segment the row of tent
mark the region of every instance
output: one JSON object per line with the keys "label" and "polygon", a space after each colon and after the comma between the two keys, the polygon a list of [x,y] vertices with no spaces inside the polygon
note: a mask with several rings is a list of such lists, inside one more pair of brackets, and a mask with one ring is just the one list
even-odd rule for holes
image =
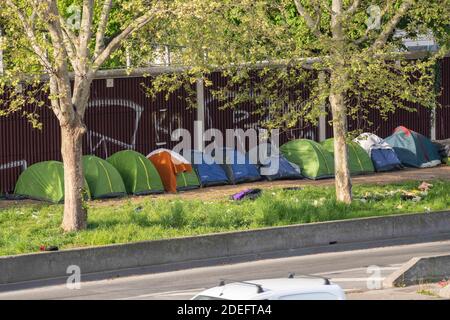
{"label": "row of tent", "polygon": [[[250,163],[249,154],[243,154],[236,150],[223,149],[223,164],[216,164],[213,159],[198,151],[191,151],[191,158],[197,160],[192,164],[179,154],[167,149],[158,149],[146,156],[131,150],[126,150],[115,153],[105,160],[92,155],[84,156],[82,160],[88,198],[97,199],[123,196],[127,194],[140,195],[182,191],[201,187],[257,181],[264,178],[270,180],[307,178],[312,179],[330,178],[334,176],[334,140],[331,138],[320,143],[305,139],[292,140],[281,146],[279,155],[271,157],[267,163],[257,165]],[[398,127],[392,135],[384,140],[373,134],[365,133],[348,144],[349,156],[349,171],[354,175],[399,169],[405,166],[421,168],[435,166],[441,163],[441,157],[432,142],[424,136],[403,127]],[[15,196],[36,199],[58,203],[64,200],[64,171],[62,162],[47,161],[32,165],[20,175],[15,190]],[[276,172],[270,172],[271,161],[278,161],[278,168]],[[263,168],[269,170],[263,177],[261,173]]]}
{"label": "row of tent", "polygon": [[[425,136],[401,126],[396,128],[393,134],[385,139],[383,139],[371,133],[363,133],[348,144],[348,150],[349,172],[354,175],[395,170],[405,167],[424,168],[437,166],[443,163],[448,163],[448,156],[439,154],[438,149],[434,143]],[[291,141],[281,146],[281,152],[289,161],[299,164],[302,170],[302,175],[312,179],[325,178],[334,176],[334,161],[333,157],[334,149],[334,139],[332,138],[319,143],[309,140],[300,139]]]}
{"label": "row of tent", "polygon": [[[169,191],[180,191],[198,187],[199,183],[197,176],[192,170],[181,170],[182,164],[175,164],[165,160],[171,158],[160,154],[167,152],[160,152],[148,158],[139,153],[132,150],[125,150],[116,153],[105,160],[92,155],[83,156],[82,161],[85,184],[85,189],[89,198],[96,199],[124,196],[128,194],[141,195],[163,193],[165,189]],[[14,194],[18,197],[23,197],[59,203],[64,200],[64,174],[63,163],[56,161],[46,161],[32,165],[21,174],[16,185]],[[177,174],[171,169],[180,170]],[[175,183],[176,190],[172,190]]]}

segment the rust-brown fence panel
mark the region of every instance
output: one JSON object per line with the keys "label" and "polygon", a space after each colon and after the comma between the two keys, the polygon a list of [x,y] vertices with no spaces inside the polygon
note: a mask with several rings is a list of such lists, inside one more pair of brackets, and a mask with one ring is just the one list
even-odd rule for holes
{"label": "rust-brown fence panel", "polygon": [[[165,100],[162,94],[154,99],[148,98],[144,86],[149,86],[152,79],[148,77],[125,77],[112,80],[98,79],[93,82],[90,100],[85,119],[88,130],[83,142],[83,153],[94,154],[104,158],[122,149],[133,149],[145,155],[157,148],[172,148],[177,142],[171,141],[171,132],[178,128],[187,129],[193,137],[197,110],[186,103],[187,93],[181,89],[170,96],[169,101]],[[41,94],[46,106],[36,110],[43,125],[42,130],[33,129],[20,112],[7,117],[0,117],[0,194],[12,192],[18,177],[24,167],[44,160],[61,160],[60,149],[60,134],[57,120],[49,108],[48,98]],[[205,89],[205,128],[217,128],[225,134],[225,129],[240,129],[258,128],[261,120],[254,112],[258,106],[250,103],[242,104],[239,108],[222,110],[223,102],[217,101],[211,94],[211,89],[224,85],[226,80],[218,73],[214,73],[210,76],[214,87]],[[398,110],[387,120],[383,120],[375,110],[371,111],[368,118],[374,124],[370,126],[359,119],[349,119],[349,130],[359,129],[373,132],[382,137],[389,136],[398,125],[403,125],[426,136],[430,136],[431,112],[419,106],[413,106],[418,112]],[[446,58],[442,63],[442,81],[443,93],[439,100],[443,107],[437,111],[436,128],[436,138],[441,139],[450,138],[450,58]],[[282,132],[280,136],[280,144],[295,138],[319,139],[318,128],[300,121],[296,127]],[[326,137],[332,136],[332,130],[327,121]],[[308,100],[308,93],[304,92],[300,100]],[[27,109],[34,110],[36,106],[30,105]]]}
{"label": "rust-brown fence panel", "polygon": [[442,107],[437,110],[436,115],[436,139],[443,139],[450,138],[450,57],[446,57],[442,62],[442,78],[441,85],[443,89],[442,94],[439,99],[439,101]]}
{"label": "rust-brown fence panel", "polygon": [[[256,129],[260,128],[262,119],[260,115],[255,112],[264,106],[257,106],[252,103],[244,103],[235,108],[230,108],[222,109],[226,102],[219,101],[213,96],[212,91],[224,87],[227,80],[218,72],[214,72],[209,79],[212,83],[212,86],[205,88],[205,129],[213,128],[221,130],[225,136],[225,129],[247,129],[252,128]],[[309,123],[305,123],[300,119],[295,127],[288,129],[280,129],[279,141],[280,145],[290,140],[298,138],[302,138],[318,140],[318,128]],[[305,89],[300,100],[304,100],[308,99],[308,94]],[[240,90],[237,86],[235,90]]]}
{"label": "rust-brown fence panel", "polygon": [[[426,136],[430,137],[431,117],[431,111],[417,104],[410,104],[407,106],[416,110],[414,112],[402,109],[398,109],[392,114],[388,115],[388,119],[383,119],[377,109],[370,109],[368,116],[364,119],[355,115],[355,117],[349,117],[348,122],[348,128],[350,131],[357,130],[361,130],[365,132],[370,132],[384,138],[392,134],[395,128],[402,125],[412,130],[420,133]],[[333,136],[333,130],[331,122],[331,110],[327,115],[326,137],[328,138]]]}
{"label": "rust-brown fence panel", "polygon": [[185,99],[187,94],[181,89],[171,95],[167,102],[162,93],[154,99],[149,98],[146,93],[145,87],[150,85],[150,78],[137,77],[139,78],[120,78],[114,79],[113,86],[108,88],[106,79],[96,80],[92,87],[90,100],[86,115],[86,123],[88,130],[85,138],[84,149],[85,154],[93,154],[105,158],[118,151],[126,149],[133,149],[146,155],[156,148],[172,148],[177,142],[171,141],[171,132],[178,128],[184,128],[192,132],[195,118],[195,110],[189,107]]}
{"label": "rust-brown fence panel", "polygon": [[[133,149],[146,155],[156,148],[171,148],[178,142],[172,142],[170,134],[174,129],[184,128],[193,133],[193,123],[195,119],[195,110],[189,108],[185,100],[186,94],[183,90],[176,91],[167,102],[161,93],[155,100],[147,97],[144,85],[150,85],[150,78],[139,77],[135,78],[118,78],[113,80],[112,86],[107,86],[107,79],[97,79],[92,83],[91,95],[85,118],[88,130],[83,140],[83,153],[96,155],[105,158],[118,151],[126,149]],[[49,160],[61,160],[60,147],[61,142],[58,121],[49,107],[49,100],[44,96],[45,106],[37,109],[42,125],[42,130],[33,129],[26,119],[19,112],[8,117],[0,117],[0,193],[8,193],[13,192],[15,184],[19,175],[24,168],[38,162]],[[33,106],[26,107],[31,110]]]}

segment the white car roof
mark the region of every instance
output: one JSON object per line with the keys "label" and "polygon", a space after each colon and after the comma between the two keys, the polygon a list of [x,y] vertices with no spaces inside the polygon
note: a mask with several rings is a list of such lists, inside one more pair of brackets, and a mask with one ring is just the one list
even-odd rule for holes
{"label": "white car roof", "polygon": [[[275,296],[284,296],[307,293],[330,293],[341,299],[343,293],[340,287],[334,284],[325,284],[326,279],[311,277],[299,277],[297,278],[284,278],[274,279],[252,280],[244,282],[233,282],[220,286],[215,287],[201,292],[198,296],[214,297],[220,299],[240,300],[263,299],[269,299]],[[258,292],[258,285],[262,288],[264,292]]]}

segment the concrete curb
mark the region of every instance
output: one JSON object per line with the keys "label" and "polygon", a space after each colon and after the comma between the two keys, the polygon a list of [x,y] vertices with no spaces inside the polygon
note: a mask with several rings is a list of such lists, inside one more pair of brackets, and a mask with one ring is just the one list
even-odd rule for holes
{"label": "concrete curb", "polygon": [[408,286],[440,281],[450,276],[450,254],[448,255],[442,255],[416,258],[413,258],[402,266],[402,267],[387,277],[383,282],[383,287],[393,287]]}
{"label": "concrete curb", "polygon": [[447,286],[439,290],[438,295],[442,298],[450,299],[450,285],[447,285]]}
{"label": "concrete curb", "polygon": [[82,274],[86,274],[160,265],[239,256],[328,245],[334,243],[354,243],[379,240],[431,235],[450,232],[450,211],[430,213],[409,214],[305,224],[282,227],[269,228],[239,232],[234,232],[182,238],[97,247],[93,247],[4,257],[0,257],[0,284],[14,283],[34,280],[47,279],[67,276],[67,268],[72,265],[76,265],[80,267]]}

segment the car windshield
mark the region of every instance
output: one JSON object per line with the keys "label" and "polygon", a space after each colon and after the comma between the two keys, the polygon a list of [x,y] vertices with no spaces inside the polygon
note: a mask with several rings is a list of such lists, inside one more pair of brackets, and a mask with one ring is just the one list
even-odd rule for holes
{"label": "car windshield", "polygon": [[198,295],[200,296],[196,296],[193,300],[226,300],[228,299],[218,298],[220,297],[215,297],[203,295]]}

